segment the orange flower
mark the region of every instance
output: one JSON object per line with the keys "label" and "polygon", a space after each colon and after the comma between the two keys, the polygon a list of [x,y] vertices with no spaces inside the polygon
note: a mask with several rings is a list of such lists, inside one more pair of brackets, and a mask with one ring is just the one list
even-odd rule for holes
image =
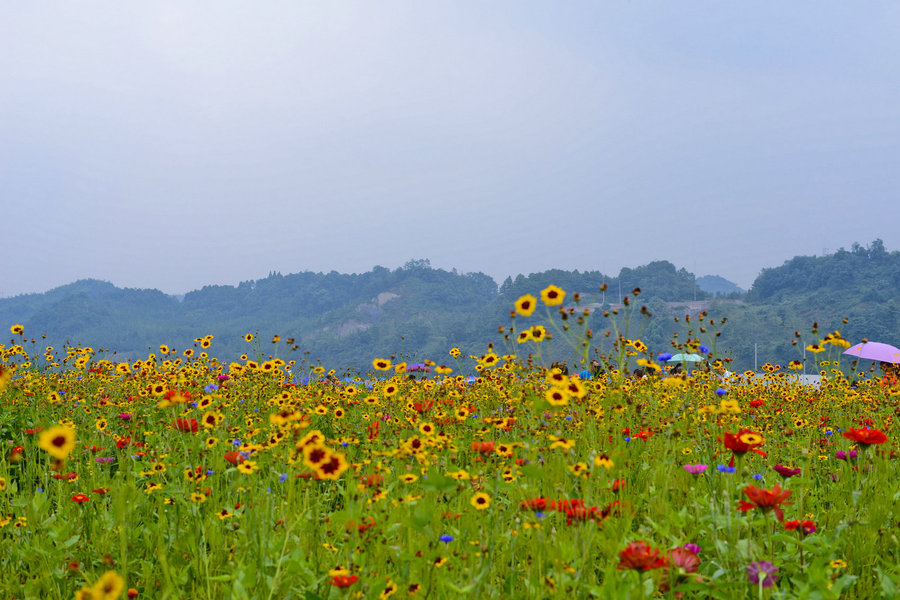
{"label": "orange flower", "polygon": [[782,489],[777,483],[772,490],[768,490],[749,485],[744,489],[744,493],[749,498],[750,502],[744,501],[740,501],[738,509],[744,512],[748,512],[754,508],[758,508],[764,512],[774,511],[779,522],[784,521],[784,514],[780,507],[783,504],[794,504],[786,501],[791,495],[792,491]]}

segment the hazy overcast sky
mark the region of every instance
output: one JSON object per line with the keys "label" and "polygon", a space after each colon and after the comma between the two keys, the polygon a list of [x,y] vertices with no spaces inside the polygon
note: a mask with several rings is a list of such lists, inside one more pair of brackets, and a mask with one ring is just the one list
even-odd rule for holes
{"label": "hazy overcast sky", "polygon": [[617,272],[663,258],[700,275],[717,273],[747,288],[762,269],[791,258],[882,239],[889,252],[900,248],[900,5],[892,2],[794,1],[463,2],[457,1],[179,2],[6,2],[0,20],[0,213],[4,242],[0,268],[0,297],[43,291],[82,278],[100,278],[125,287],[157,288],[169,293],[265,277],[270,270],[366,272],[376,265],[395,268],[414,258],[429,258],[435,267],[484,272],[497,279],[555,268]]}

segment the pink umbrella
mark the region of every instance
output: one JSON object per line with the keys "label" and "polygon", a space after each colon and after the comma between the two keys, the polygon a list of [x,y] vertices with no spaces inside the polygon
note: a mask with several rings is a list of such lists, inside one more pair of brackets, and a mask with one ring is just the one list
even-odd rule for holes
{"label": "pink umbrella", "polygon": [[884,362],[900,364],[900,349],[892,345],[876,342],[865,342],[853,346],[843,352],[845,354],[862,358]]}

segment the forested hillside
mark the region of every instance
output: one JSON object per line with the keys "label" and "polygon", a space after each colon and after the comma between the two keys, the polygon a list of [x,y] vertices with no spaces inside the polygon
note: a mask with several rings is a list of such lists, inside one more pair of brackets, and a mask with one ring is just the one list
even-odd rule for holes
{"label": "forested hillside", "polygon": [[[507,278],[500,286],[488,275],[433,269],[427,260],[416,260],[394,270],[379,267],[362,274],[319,273],[271,274],[266,278],[233,286],[211,285],[187,294],[181,300],[154,290],[120,289],[107,282],[84,280],[43,293],[0,299],[0,323],[22,323],[39,350],[69,342],[109,349],[121,358],[140,358],[164,343],[180,350],[193,345],[195,337],[214,335],[211,353],[229,361],[243,354],[276,355],[342,369],[353,366],[365,371],[373,357],[449,362],[448,349],[459,346],[465,354],[483,354],[491,341],[500,350],[526,354],[531,344],[505,346],[497,327],[511,325],[509,313],[518,297],[556,285],[567,291],[566,307],[576,291],[594,309],[586,324],[594,331],[595,353],[610,351],[611,341],[602,334],[616,326],[624,327],[624,313],[606,319],[600,309],[614,307],[637,286],[643,290],[633,307],[629,335],[640,338],[655,352],[672,351],[673,333],[684,338],[689,326],[683,317],[703,309],[714,319],[728,318],[716,340],[718,351],[740,370],[754,367],[754,349],[761,363],[768,361],[784,364],[803,355],[791,342],[795,331],[803,332],[805,344],[811,341],[810,326],[817,321],[823,334],[839,328],[850,341],[866,338],[894,343],[900,342],[900,316],[894,294],[900,287],[900,252],[887,252],[879,239],[865,248],[859,245],[822,257],[795,257],[779,267],[764,269],[746,295],[734,294],[719,299],[700,289],[693,274],[664,260],[622,270],[614,277],[595,271],[554,270]],[[554,339],[547,359],[573,359],[573,353]],[[519,326],[539,323],[543,309],[528,319],[518,319]],[[253,345],[243,340],[246,333],[256,334]],[[712,329],[699,336],[712,343]],[[640,314],[638,307],[645,306],[652,317]],[[269,343],[277,333],[282,341]]]}

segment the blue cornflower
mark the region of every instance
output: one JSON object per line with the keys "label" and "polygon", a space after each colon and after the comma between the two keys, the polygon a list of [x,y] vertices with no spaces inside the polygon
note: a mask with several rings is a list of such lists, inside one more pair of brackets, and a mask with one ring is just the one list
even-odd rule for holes
{"label": "blue cornflower", "polygon": [[624,441],[628,442],[629,441],[632,439],[630,436],[625,436],[624,439]]}
{"label": "blue cornflower", "polygon": [[761,474],[756,474],[752,475],[753,479],[757,480],[758,481],[763,479],[763,475]]}
{"label": "blue cornflower", "polygon": [[722,396],[727,394],[727,390],[726,390],[722,388],[718,388],[715,393],[717,395]]}
{"label": "blue cornflower", "polygon": [[232,441],[232,445],[235,446],[240,446],[242,443],[240,439],[233,439]]}
{"label": "blue cornflower", "polygon": [[219,389],[219,386],[216,384],[209,383],[211,384],[207,384],[204,388],[205,393],[211,393]]}
{"label": "blue cornflower", "polygon": [[660,362],[665,362],[672,358],[672,354],[670,353],[660,353],[656,359]]}
{"label": "blue cornflower", "polygon": [[444,534],[439,537],[440,542],[448,543],[454,541],[454,537],[450,535],[446,534]]}
{"label": "blue cornflower", "polygon": [[717,465],[717,469],[719,472],[726,473],[733,473],[737,470],[735,469],[737,468],[726,465]]}
{"label": "blue cornflower", "polygon": [[286,481],[288,476],[287,473],[281,473],[279,477],[279,482],[284,482]]}
{"label": "blue cornflower", "polygon": [[542,512],[535,512],[534,515],[536,518],[541,519],[545,518],[546,516],[546,514]]}
{"label": "blue cornflower", "polygon": [[700,345],[699,347],[699,351],[702,353],[707,354],[711,351],[710,350],[707,346],[703,345]]}
{"label": "blue cornflower", "polygon": [[212,475],[216,473],[215,472],[213,469],[208,469],[207,472],[208,475]]}

